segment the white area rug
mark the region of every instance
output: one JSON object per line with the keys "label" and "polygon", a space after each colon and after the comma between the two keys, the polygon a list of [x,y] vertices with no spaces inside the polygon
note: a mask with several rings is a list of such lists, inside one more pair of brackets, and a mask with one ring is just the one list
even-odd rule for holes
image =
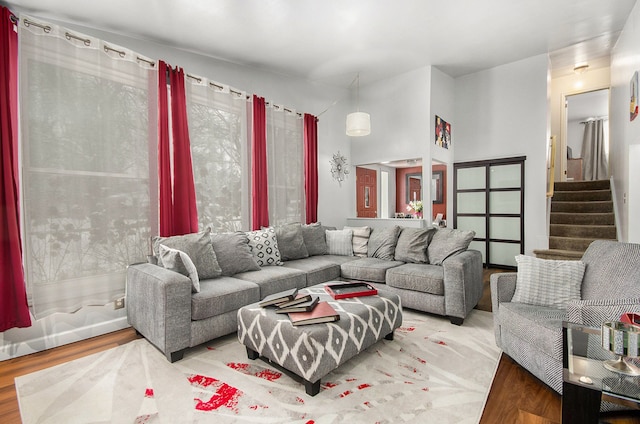
{"label": "white area rug", "polygon": [[405,310],[403,326],[397,330],[393,341],[382,340],[325,377],[319,395],[312,397],[306,395],[303,385],[260,360],[248,361],[245,350],[234,334],[187,351],[184,359],[173,364],[144,339],[34,373],[16,378],[16,386],[23,423],[303,423],[307,424],[340,423],[475,423],[479,421],[498,361],[500,350],[495,346],[491,313],[473,310],[462,326],[451,325],[447,319]]}

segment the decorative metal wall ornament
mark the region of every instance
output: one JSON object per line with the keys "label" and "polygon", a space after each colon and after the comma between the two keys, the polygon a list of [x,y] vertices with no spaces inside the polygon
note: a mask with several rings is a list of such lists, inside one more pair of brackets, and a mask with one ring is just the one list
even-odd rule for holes
{"label": "decorative metal wall ornament", "polygon": [[349,171],[347,160],[339,151],[333,155],[332,161],[330,160],[332,176],[334,180],[338,181],[339,185],[348,177]]}

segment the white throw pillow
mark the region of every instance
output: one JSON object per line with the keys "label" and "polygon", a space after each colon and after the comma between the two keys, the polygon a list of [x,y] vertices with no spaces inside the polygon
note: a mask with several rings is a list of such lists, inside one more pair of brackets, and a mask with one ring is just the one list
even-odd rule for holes
{"label": "white throw pillow", "polygon": [[190,257],[185,252],[168,247],[160,243],[159,248],[159,255],[165,268],[177,272],[190,278],[192,285],[192,292],[200,292],[200,288],[199,279],[196,267]]}
{"label": "white throw pillow", "polygon": [[353,255],[361,257],[367,257],[368,249],[368,242],[371,231],[371,227],[367,226],[359,227],[351,227],[345,226],[344,229],[348,229],[353,231],[352,243],[353,249]]}
{"label": "white throw pillow", "polygon": [[259,266],[279,266],[283,264],[279,250],[275,230],[273,227],[266,227],[262,229],[246,233],[249,241],[248,244],[255,259]]}
{"label": "white throw pillow", "polygon": [[353,247],[352,243],[353,231],[349,229],[344,229],[342,230],[326,230],[326,239],[329,255],[353,256]]}
{"label": "white throw pillow", "polygon": [[581,261],[539,259],[531,256],[517,255],[516,260],[518,265],[516,289],[512,301],[527,304],[560,308],[565,308],[568,301],[579,300],[581,295],[581,285],[586,265]]}

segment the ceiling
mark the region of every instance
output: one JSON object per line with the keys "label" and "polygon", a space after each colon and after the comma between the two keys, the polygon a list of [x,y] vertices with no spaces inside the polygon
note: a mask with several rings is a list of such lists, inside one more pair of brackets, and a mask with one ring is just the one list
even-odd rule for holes
{"label": "ceiling", "polygon": [[454,77],[549,52],[554,75],[570,72],[574,63],[586,60],[607,67],[609,54],[636,0],[320,0],[118,0],[98,1],[76,0],[0,0],[15,12],[22,11],[37,17],[72,23],[157,42],[240,64],[331,85],[348,86],[359,71],[362,85],[425,66],[432,65]]}

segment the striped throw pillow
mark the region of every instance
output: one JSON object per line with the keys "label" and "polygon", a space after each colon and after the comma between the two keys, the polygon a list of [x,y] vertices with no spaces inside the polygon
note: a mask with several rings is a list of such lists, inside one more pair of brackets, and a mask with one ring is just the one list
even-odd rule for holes
{"label": "striped throw pillow", "polygon": [[353,231],[348,229],[344,229],[342,230],[326,230],[326,239],[329,255],[353,256],[353,248],[352,243]]}
{"label": "striped throw pillow", "polygon": [[359,227],[349,227],[345,226],[344,229],[349,229],[353,231],[352,245],[353,247],[353,255],[361,257],[367,257],[368,251],[368,242],[371,231],[371,227],[367,226]]}
{"label": "striped throw pillow", "polygon": [[582,281],[586,265],[581,261],[539,259],[531,256],[520,255],[515,257],[518,265],[516,288],[512,302],[560,308],[565,308],[569,301],[580,299]]}

